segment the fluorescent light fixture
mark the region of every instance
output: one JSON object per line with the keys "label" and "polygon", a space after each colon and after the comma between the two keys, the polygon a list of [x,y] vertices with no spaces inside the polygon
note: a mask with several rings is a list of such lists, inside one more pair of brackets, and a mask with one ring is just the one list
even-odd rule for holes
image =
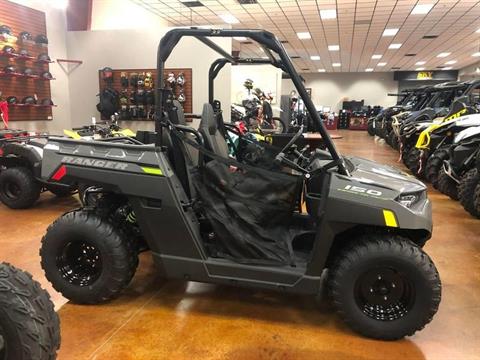
{"label": "fluorescent light fixture", "polygon": [[455,60],[451,60],[449,61],[448,61],[444,64],[448,65],[452,65],[458,62]]}
{"label": "fluorescent light fixture", "polygon": [[366,67],[365,72],[373,72],[373,68],[367,68]]}
{"label": "fluorescent light fixture", "polygon": [[424,67],[420,67],[415,69],[417,71],[422,71],[426,69]]}
{"label": "fluorescent light fixture", "polygon": [[335,67],[340,67],[341,65],[341,63],[332,63],[332,66]]}
{"label": "fluorescent light fixture", "polygon": [[477,53],[472,54],[473,57],[480,57],[480,52],[475,52]]}
{"label": "fluorescent light fixture", "polygon": [[331,9],[327,10],[320,10],[320,16],[322,20],[335,19],[337,15],[337,14],[335,9]]}
{"label": "fluorescent light fixture", "polygon": [[441,70],[450,70],[453,68],[451,67],[446,67]]}
{"label": "fluorescent light fixture", "polygon": [[451,53],[449,52],[443,52],[439,54],[438,53],[437,57],[442,58],[449,56]]}
{"label": "fluorescent light fixture", "polygon": [[307,39],[311,39],[311,36],[309,32],[298,32],[297,35],[298,38],[302,40]]}
{"label": "fluorescent light fixture", "polygon": [[383,33],[382,36],[394,36],[398,33],[399,29],[397,28],[386,28]]}
{"label": "fluorescent light fixture", "polygon": [[388,48],[391,49],[398,49],[403,45],[400,43],[393,43],[391,44],[390,44]]}
{"label": "fluorescent light fixture", "polygon": [[317,69],[319,70],[317,71],[322,73],[327,71],[324,69]]}
{"label": "fluorescent light fixture", "polygon": [[476,30],[476,33],[480,33],[480,28]]}
{"label": "fluorescent light fixture", "polygon": [[329,45],[328,48],[329,51],[339,51],[339,45]]}
{"label": "fluorescent light fixture", "polygon": [[433,7],[435,5],[431,4],[417,4],[413,9],[411,13],[412,15],[427,14],[428,14]]}
{"label": "fluorescent light fixture", "polygon": [[310,59],[316,61],[320,60],[320,56],[316,55],[312,55],[311,57],[310,55]]}
{"label": "fluorescent light fixture", "polygon": [[414,64],[416,65],[425,65],[426,63],[426,61],[419,61]]}
{"label": "fluorescent light fixture", "polygon": [[227,13],[226,14],[222,14],[218,16],[226,23],[229,24],[238,24],[240,21],[235,17],[231,14]]}
{"label": "fluorescent light fixture", "polygon": [[246,37],[240,36],[236,36],[238,37],[233,37],[235,40],[240,41],[246,41],[247,39]]}
{"label": "fluorescent light fixture", "polygon": [[377,64],[378,67],[382,67],[386,65],[388,63],[384,62],[381,62]]}
{"label": "fluorescent light fixture", "polygon": [[381,59],[382,57],[383,56],[379,54],[375,54],[370,58],[375,59]]}

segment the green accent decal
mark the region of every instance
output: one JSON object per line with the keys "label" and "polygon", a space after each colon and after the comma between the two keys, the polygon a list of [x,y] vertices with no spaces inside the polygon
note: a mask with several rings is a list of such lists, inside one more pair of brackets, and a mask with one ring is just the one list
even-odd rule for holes
{"label": "green accent decal", "polygon": [[163,176],[163,173],[161,169],[159,168],[145,167],[141,167],[144,172],[150,175],[156,175]]}

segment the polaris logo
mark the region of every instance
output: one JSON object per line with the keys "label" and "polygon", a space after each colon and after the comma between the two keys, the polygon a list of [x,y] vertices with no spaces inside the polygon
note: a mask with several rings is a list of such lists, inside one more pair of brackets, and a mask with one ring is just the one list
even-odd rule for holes
{"label": "polaris logo", "polygon": [[85,166],[103,168],[118,170],[126,170],[129,164],[119,162],[104,160],[100,160],[85,158],[76,158],[68,156],[64,156],[62,159],[62,163],[66,163],[68,164]]}

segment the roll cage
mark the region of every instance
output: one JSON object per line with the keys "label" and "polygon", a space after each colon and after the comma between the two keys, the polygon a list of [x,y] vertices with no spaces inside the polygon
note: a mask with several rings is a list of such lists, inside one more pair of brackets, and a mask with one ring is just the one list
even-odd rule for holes
{"label": "roll cage", "polygon": [[[269,64],[281,69],[289,75],[299,95],[302,99],[312,119],[317,122],[319,131],[328,150],[337,166],[339,172],[345,175],[349,174],[344,162],[322,122],[316,109],[303,84],[302,79],[295,69],[291,60],[281,42],[270,32],[263,30],[212,29],[187,28],[171,29],[164,35],[159,44],[157,54],[157,65],[155,115],[156,146],[162,146],[162,129],[167,108],[168,94],[170,90],[165,85],[163,78],[163,73],[166,61],[182,37],[194,37],[222,56],[212,64],[209,74],[209,102],[213,102],[213,82],[215,77],[224,65],[228,63],[235,64]],[[266,59],[249,59],[233,57],[218,45],[208,38],[211,37],[245,37],[255,41],[260,45],[267,57]]]}

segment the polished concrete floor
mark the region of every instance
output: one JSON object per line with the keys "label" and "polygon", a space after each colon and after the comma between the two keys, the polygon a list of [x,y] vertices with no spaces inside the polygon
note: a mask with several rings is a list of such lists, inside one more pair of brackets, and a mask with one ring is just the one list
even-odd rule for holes
{"label": "polished concrete floor", "polygon": [[[148,253],[142,255],[139,269],[131,285],[119,299],[101,306],[80,306],[67,303],[60,295],[54,292],[44,278],[39,263],[38,250],[41,238],[49,224],[65,210],[78,206],[76,198],[58,199],[45,193],[35,208],[22,211],[11,211],[0,205],[0,259],[30,271],[51,293],[59,312],[62,325],[62,344],[59,359],[343,359],[432,359],[480,359],[480,220],[472,219],[459,204],[430,188],[429,195],[433,201],[434,235],[425,248],[437,265],[443,284],[443,297],[439,311],[429,326],[412,337],[396,342],[382,342],[363,338],[351,332],[334,314],[326,301],[315,302],[314,298],[180,281],[165,281],[157,276]],[[398,155],[382,142],[376,141],[364,132],[338,131],[344,138],[335,142],[341,152],[400,166],[397,162]]]}

